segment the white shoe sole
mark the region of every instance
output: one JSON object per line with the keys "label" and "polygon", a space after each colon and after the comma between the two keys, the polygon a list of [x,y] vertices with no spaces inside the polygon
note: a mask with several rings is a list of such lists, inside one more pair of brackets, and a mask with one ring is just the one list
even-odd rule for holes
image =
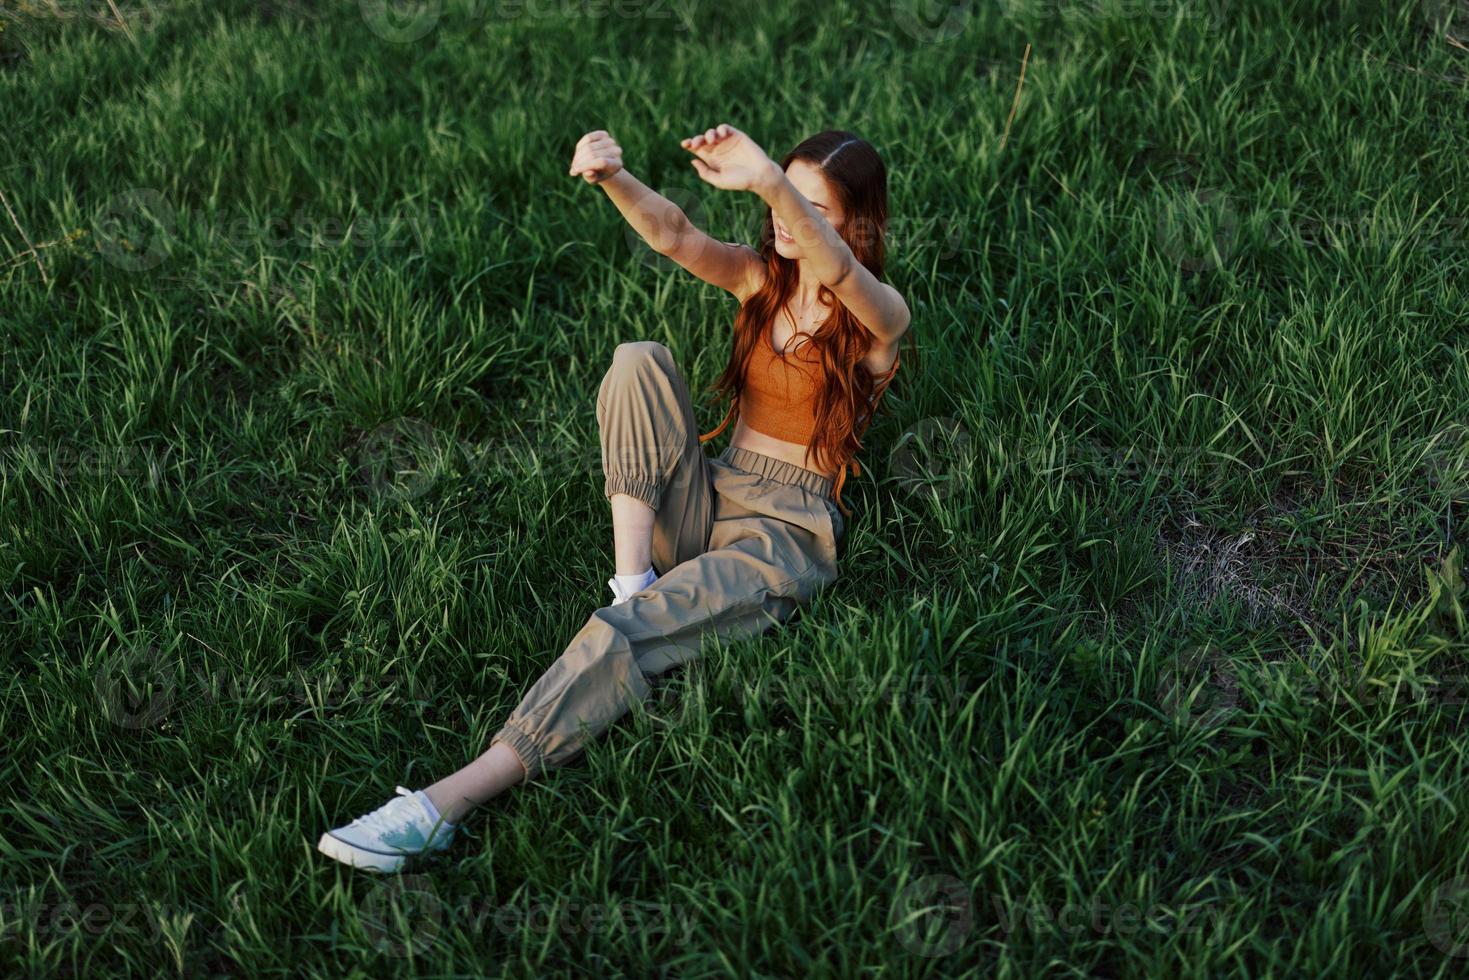
{"label": "white shoe sole", "polygon": [[407,856],[400,854],[383,854],[356,847],[326,833],[321,838],[316,848],[319,852],[341,863],[360,869],[386,873],[399,872],[406,862]]}

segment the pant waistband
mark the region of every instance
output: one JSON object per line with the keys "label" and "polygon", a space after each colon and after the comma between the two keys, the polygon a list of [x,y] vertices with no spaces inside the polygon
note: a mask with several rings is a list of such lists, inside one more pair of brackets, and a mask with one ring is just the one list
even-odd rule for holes
{"label": "pant waistband", "polygon": [[793,485],[828,499],[832,496],[833,480],[814,471],[772,457],[729,445],[722,453],[720,459],[732,466],[745,472],[781,483]]}

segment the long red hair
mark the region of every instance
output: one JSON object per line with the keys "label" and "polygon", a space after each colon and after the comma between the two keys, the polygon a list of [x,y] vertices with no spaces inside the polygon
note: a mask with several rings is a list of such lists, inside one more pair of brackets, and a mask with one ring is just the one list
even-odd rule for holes
{"label": "long red hair", "polygon": [[[862,362],[872,348],[873,337],[824,285],[817,297],[833,311],[813,333],[803,334],[822,370],[815,408],[815,427],[807,458],[824,471],[842,470],[857,455],[862,433],[872,416],[874,394],[891,379],[892,371],[879,382]],[[845,216],[839,233],[862,266],[881,279],[885,263],[885,238],[888,216],[886,169],[875,148],[849,131],[827,131],[804,140],[780,161],[783,170],[800,159],[822,172]],[[767,266],[764,284],[743,302],[734,323],[731,358],[714,385],[714,392],[730,401],[733,412],[744,387],[746,365],[757,344],[764,342],[776,318],[794,292],[798,279],[798,264],[776,252],[772,212],[767,208],[758,251]]]}

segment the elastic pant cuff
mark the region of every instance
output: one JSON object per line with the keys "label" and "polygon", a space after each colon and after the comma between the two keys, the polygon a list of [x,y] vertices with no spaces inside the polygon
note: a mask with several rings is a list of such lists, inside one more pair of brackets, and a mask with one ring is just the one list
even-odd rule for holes
{"label": "elastic pant cuff", "polygon": [[607,498],[619,493],[628,495],[644,503],[656,512],[661,502],[661,488],[656,481],[631,476],[614,474],[606,477],[604,491]]}
{"label": "elastic pant cuff", "polygon": [[508,745],[516,755],[525,770],[525,783],[543,772],[544,762],[543,754],[527,734],[508,722],[491,740],[491,745],[502,742]]}

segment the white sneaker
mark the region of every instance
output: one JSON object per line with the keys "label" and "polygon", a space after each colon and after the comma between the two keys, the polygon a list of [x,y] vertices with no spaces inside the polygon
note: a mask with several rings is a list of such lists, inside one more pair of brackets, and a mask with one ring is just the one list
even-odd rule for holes
{"label": "white sneaker", "polygon": [[432,804],[421,791],[415,792],[399,786],[396,797],[381,807],[345,826],[328,831],[319,840],[318,850],[331,858],[354,867],[383,872],[395,872],[401,869],[408,857],[445,849],[451,842],[457,827],[437,816]]}

